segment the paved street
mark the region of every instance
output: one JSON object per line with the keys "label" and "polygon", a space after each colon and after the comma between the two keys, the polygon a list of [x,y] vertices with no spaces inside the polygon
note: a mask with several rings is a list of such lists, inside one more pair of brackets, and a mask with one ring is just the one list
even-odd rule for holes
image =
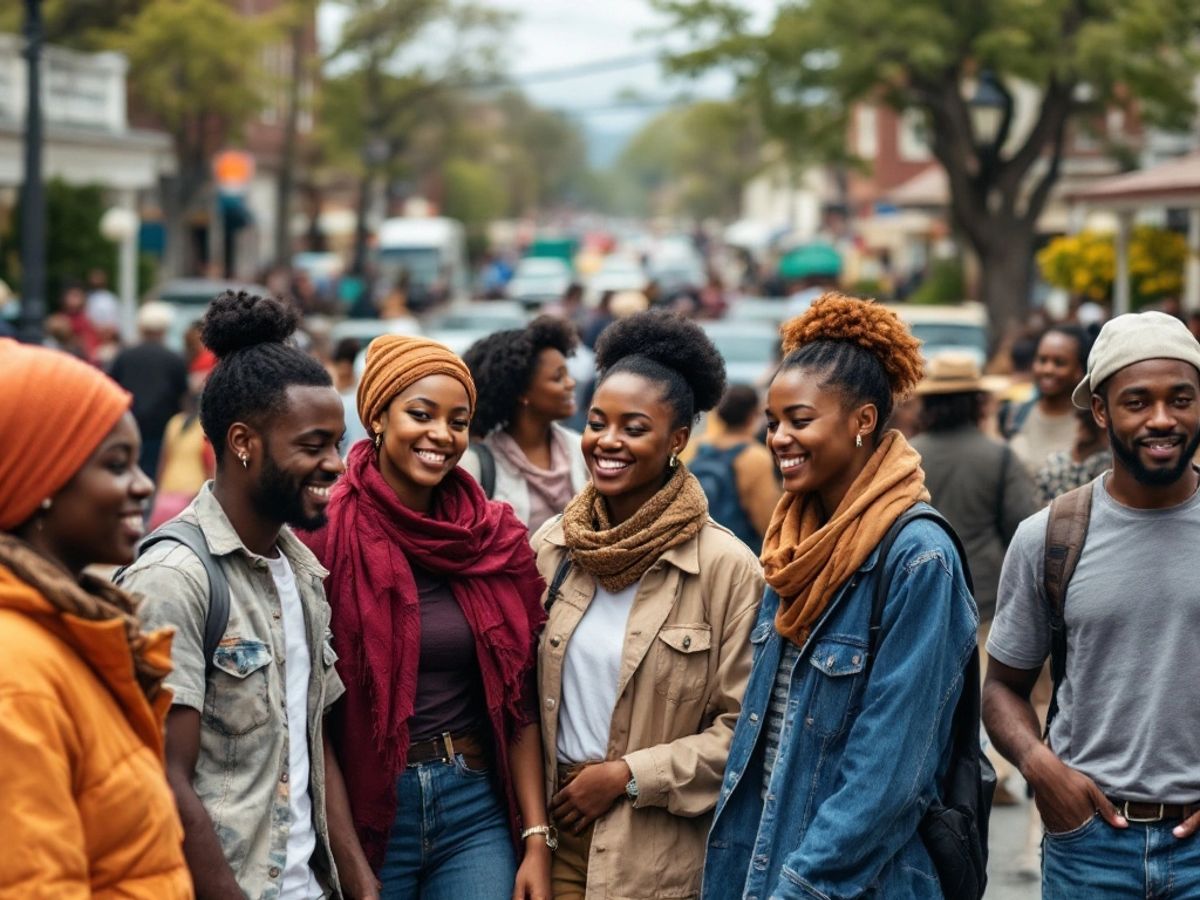
{"label": "paved street", "polygon": [[[1030,802],[1023,799],[1021,805],[994,808],[990,820],[989,885],[985,896],[990,900],[1040,900],[1040,883],[1033,874],[1020,872],[1021,855],[1024,851],[1030,813]],[[1034,857],[1036,863],[1041,857]],[[1019,778],[1012,781],[1019,783]]]}

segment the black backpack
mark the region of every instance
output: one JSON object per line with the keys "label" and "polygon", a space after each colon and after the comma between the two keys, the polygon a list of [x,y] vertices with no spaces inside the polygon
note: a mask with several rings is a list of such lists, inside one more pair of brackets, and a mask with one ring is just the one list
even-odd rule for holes
{"label": "black backpack", "polygon": [[[979,655],[977,649],[966,663],[962,692],[955,709],[951,733],[952,750],[949,764],[941,785],[941,797],[930,804],[918,826],[918,833],[934,864],[944,896],[950,900],[978,900],[983,896],[987,881],[988,824],[996,780],[995,771],[983,753],[980,742],[981,688]],[[882,575],[882,566],[896,538],[906,525],[918,519],[928,519],[943,528],[955,544],[968,587],[973,592],[973,584],[966,555],[960,539],[947,521],[933,509],[911,508],[898,518],[880,542],[878,560],[880,575],[876,583],[869,629],[867,675],[874,661],[889,583]]]}
{"label": "black backpack", "polygon": [[741,443],[730,448],[721,449],[705,444],[699,447],[695,456],[688,466],[689,471],[700,483],[708,500],[709,514],[714,520],[731,531],[748,546],[757,551],[761,548],[762,538],[755,530],[741,502],[737,487],[734,466],[735,459],[747,448],[748,443]]}
{"label": "black backpack", "polygon": [[[209,602],[205,620],[203,642],[206,676],[211,668],[213,657],[227,627],[230,609],[230,591],[227,579],[218,562],[210,551],[199,525],[189,521],[176,518],[165,523],[142,540],[136,553],[139,558],[151,547],[162,542],[171,542],[183,545],[198,557],[204,568],[209,582]],[[114,574],[114,582],[120,585],[127,568],[123,567]]]}
{"label": "black backpack", "polygon": [[470,445],[476,454],[480,469],[479,483],[488,499],[493,499],[496,481],[496,463],[494,455],[489,446],[481,441]]}

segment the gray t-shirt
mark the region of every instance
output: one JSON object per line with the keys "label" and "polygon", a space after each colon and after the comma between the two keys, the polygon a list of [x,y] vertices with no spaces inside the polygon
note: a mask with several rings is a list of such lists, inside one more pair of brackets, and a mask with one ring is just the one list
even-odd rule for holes
{"label": "gray t-shirt", "polygon": [[[1050,746],[1063,762],[1091,777],[1108,796],[1151,802],[1190,803],[1200,799],[1200,657],[1200,584],[1196,577],[1196,555],[1200,545],[1200,492],[1176,507],[1163,510],[1136,510],[1117,503],[1104,488],[1104,476],[1093,481],[1093,503],[1087,541],[1068,589],[1065,611],[1068,647],[1066,671],[1059,692],[1060,711],[1051,726]],[[1043,558],[1048,509],[1023,521],[1012,541],[1002,569],[996,613],[986,650],[1001,663],[1020,669],[1040,668],[1049,654],[1050,644],[1043,586]]]}

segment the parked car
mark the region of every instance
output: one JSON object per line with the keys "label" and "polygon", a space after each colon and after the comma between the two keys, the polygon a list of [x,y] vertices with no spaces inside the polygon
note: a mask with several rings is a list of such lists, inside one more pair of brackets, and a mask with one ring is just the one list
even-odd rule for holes
{"label": "parked car", "polygon": [[727,378],[729,385],[738,384],[756,385],[778,360],[777,352],[780,338],[776,327],[767,323],[726,319],[701,323],[702,327],[725,361]]}
{"label": "parked car", "polygon": [[596,273],[588,280],[586,299],[589,306],[596,306],[603,295],[608,292],[635,291],[643,291],[647,283],[647,275],[645,270],[637,260],[630,257],[618,255],[610,255],[604,259]]}
{"label": "parked car", "polygon": [[425,322],[425,336],[446,345],[459,356],[476,341],[494,332],[522,328],[530,317],[521,303],[506,301],[484,301],[458,304],[444,313],[432,317]]}
{"label": "parked car", "polygon": [[969,301],[957,306],[922,305],[916,304],[897,304],[888,306],[899,318],[907,324],[915,337],[922,342],[922,352],[927,360],[936,354],[947,351],[956,351],[970,353],[982,369],[986,365],[989,346],[988,320],[986,309],[982,304]]}
{"label": "parked car", "polygon": [[513,277],[509,282],[506,289],[506,296],[511,300],[518,302],[531,309],[560,299],[572,281],[571,269],[562,259],[550,257],[526,257],[519,262]]}

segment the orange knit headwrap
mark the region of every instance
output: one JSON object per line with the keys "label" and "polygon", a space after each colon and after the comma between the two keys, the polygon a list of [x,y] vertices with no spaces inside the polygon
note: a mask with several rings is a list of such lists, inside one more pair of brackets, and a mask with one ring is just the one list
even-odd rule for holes
{"label": "orange knit headwrap", "polygon": [[370,431],[372,422],[398,394],[422,378],[437,374],[447,375],[461,382],[467,391],[470,407],[473,412],[476,404],[476,389],[469,369],[462,359],[444,345],[427,339],[394,335],[386,335],[374,339],[368,347],[364,372],[357,391],[357,406],[361,422]]}
{"label": "orange knit headwrap", "polygon": [[28,519],[43,500],[55,494],[71,479],[131,405],[131,396],[97,369],[65,353],[0,338],[0,466],[0,531],[10,531]]}

